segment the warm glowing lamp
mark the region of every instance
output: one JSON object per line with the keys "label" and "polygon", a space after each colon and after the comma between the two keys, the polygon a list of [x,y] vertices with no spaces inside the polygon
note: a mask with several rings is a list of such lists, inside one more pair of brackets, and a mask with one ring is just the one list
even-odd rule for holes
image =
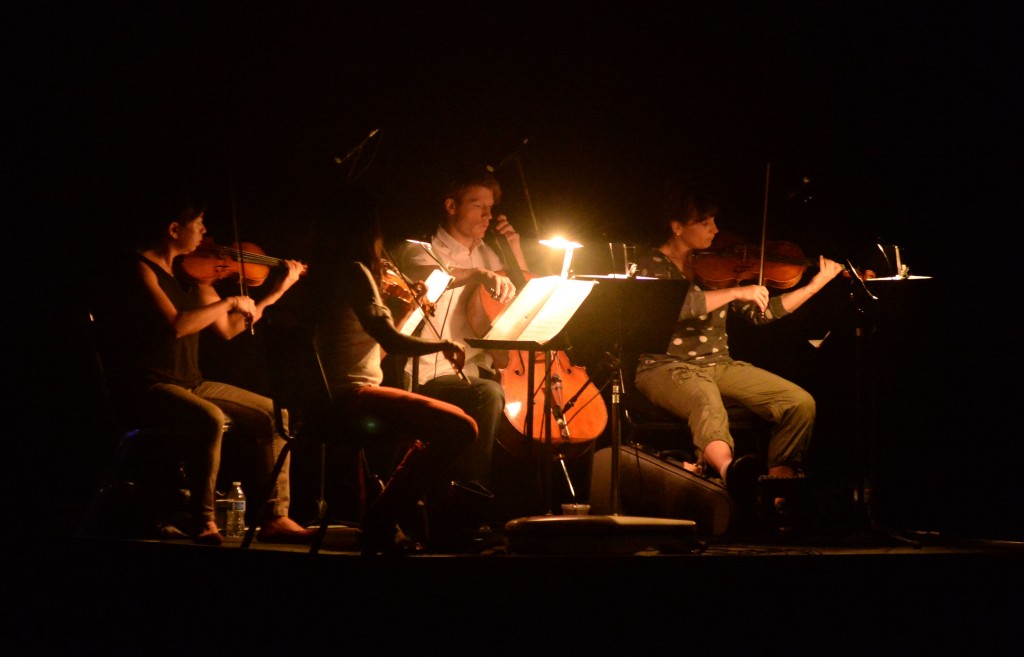
{"label": "warm glowing lamp", "polygon": [[560,237],[555,238],[539,240],[541,244],[552,248],[564,249],[564,253],[563,264],[560,276],[564,279],[567,278],[574,249],[582,248],[583,245]]}

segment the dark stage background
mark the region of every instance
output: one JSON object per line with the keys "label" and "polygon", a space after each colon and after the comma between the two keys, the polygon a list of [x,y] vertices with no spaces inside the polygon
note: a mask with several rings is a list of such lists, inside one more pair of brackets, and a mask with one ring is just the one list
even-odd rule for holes
{"label": "dark stage background", "polygon": [[[992,10],[923,3],[864,3],[841,11],[813,3],[747,9],[637,2],[625,6],[495,5],[470,13],[431,3],[410,9],[351,10],[336,2],[240,11],[220,3],[19,4],[8,21],[9,105],[7,177],[15,193],[7,216],[11,295],[8,415],[23,468],[13,483],[27,517],[57,510],[53,529],[64,530],[112,444],[96,388],[84,322],[94,290],[105,285],[103,265],[128,239],[147,183],[184,166],[205,177],[213,196],[206,223],[219,242],[231,242],[234,216],[245,239],[277,257],[303,258],[320,187],[359,182],[379,192],[391,241],[424,234],[433,229],[445,167],[463,161],[495,165],[506,194],[500,208],[529,239],[561,231],[583,243],[578,270],[603,273],[608,240],[648,243],[650,212],[661,178],[677,169],[697,172],[717,188],[723,201],[719,227],[759,239],[768,165],[768,238],[795,241],[812,257],[820,253],[861,266],[880,244],[899,244],[912,273],[934,278],[875,286],[878,303],[851,302],[851,283],[838,281],[791,321],[757,334],[737,329],[732,340],[738,353],[808,385],[823,406],[814,455],[823,471],[849,478],[857,440],[869,442],[880,514],[892,526],[983,536],[1020,537],[1019,440],[1015,346],[1009,331],[1016,295],[1009,263],[1018,229],[1011,199],[1021,177],[1011,144],[1017,130],[1020,45],[1010,40],[1019,22]],[[208,373],[262,387],[258,338],[207,349]],[[867,406],[853,402],[857,383],[870,393]],[[854,326],[866,327],[872,341],[858,346]],[[868,356],[863,378],[857,377],[857,354]],[[335,163],[377,130],[343,165]],[[832,334],[817,351],[806,341]],[[538,270],[552,264],[532,250]]]}

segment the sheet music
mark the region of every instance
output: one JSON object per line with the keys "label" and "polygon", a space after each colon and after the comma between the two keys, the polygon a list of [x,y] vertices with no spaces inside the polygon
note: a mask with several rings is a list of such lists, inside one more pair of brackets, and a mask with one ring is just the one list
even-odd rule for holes
{"label": "sheet music", "polygon": [[554,339],[580,307],[595,283],[591,282],[562,279],[559,276],[559,280],[529,327],[519,336],[519,340],[528,341],[545,342]]}
{"label": "sheet music", "polygon": [[[433,269],[424,283],[427,289],[426,298],[430,303],[435,303],[455,278],[439,269]],[[413,335],[420,327],[426,317],[421,307],[417,306],[410,314],[406,321],[396,328],[403,334],[409,336]]]}
{"label": "sheet music", "polygon": [[407,336],[413,335],[425,318],[425,315],[421,308],[416,307],[409,315],[404,323],[397,327],[400,333]]}
{"label": "sheet music", "polygon": [[559,275],[530,279],[507,309],[497,318],[484,340],[546,343],[554,339],[582,304],[596,283],[592,281],[563,279]]}
{"label": "sheet music", "polygon": [[424,283],[427,289],[427,300],[432,303],[436,303],[440,297],[448,288],[455,277],[439,269],[433,269]]}
{"label": "sheet music", "polygon": [[530,279],[505,310],[494,321],[490,330],[484,339],[491,340],[516,341],[536,315],[560,278],[556,276]]}

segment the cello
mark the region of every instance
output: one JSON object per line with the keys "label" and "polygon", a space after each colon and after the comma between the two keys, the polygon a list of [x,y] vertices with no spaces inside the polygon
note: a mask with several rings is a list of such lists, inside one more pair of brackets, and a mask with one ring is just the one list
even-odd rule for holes
{"label": "cello", "polygon": [[[591,381],[584,367],[573,365],[565,351],[547,351],[511,350],[500,355],[496,362],[508,362],[498,372],[505,397],[504,416],[507,421],[495,439],[509,454],[526,459],[536,447],[544,446],[549,433],[554,458],[579,456],[604,432],[608,421],[608,411],[599,388]],[[478,337],[483,337],[506,306],[495,299],[483,285],[477,285],[467,305],[469,324]],[[520,269],[505,237],[490,227],[488,233],[500,254],[505,269],[496,273],[510,277],[519,292],[533,275]],[[548,365],[550,361],[550,412],[545,414]],[[531,371],[534,385],[530,391]]]}

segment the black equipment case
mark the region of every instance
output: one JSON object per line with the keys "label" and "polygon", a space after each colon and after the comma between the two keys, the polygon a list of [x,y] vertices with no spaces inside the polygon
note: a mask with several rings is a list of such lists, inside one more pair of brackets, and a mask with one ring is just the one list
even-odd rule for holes
{"label": "black equipment case", "polygon": [[[620,446],[619,469],[619,486],[620,512],[629,515],[692,520],[696,523],[697,533],[704,536],[720,536],[726,533],[735,514],[734,504],[724,486],[685,469],[681,459],[673,457],[673,452],[660,452],[633,443]],[[590,496],[591,514],[611,514],[611,467],[612,447],[607,447],[594,452]]]}

